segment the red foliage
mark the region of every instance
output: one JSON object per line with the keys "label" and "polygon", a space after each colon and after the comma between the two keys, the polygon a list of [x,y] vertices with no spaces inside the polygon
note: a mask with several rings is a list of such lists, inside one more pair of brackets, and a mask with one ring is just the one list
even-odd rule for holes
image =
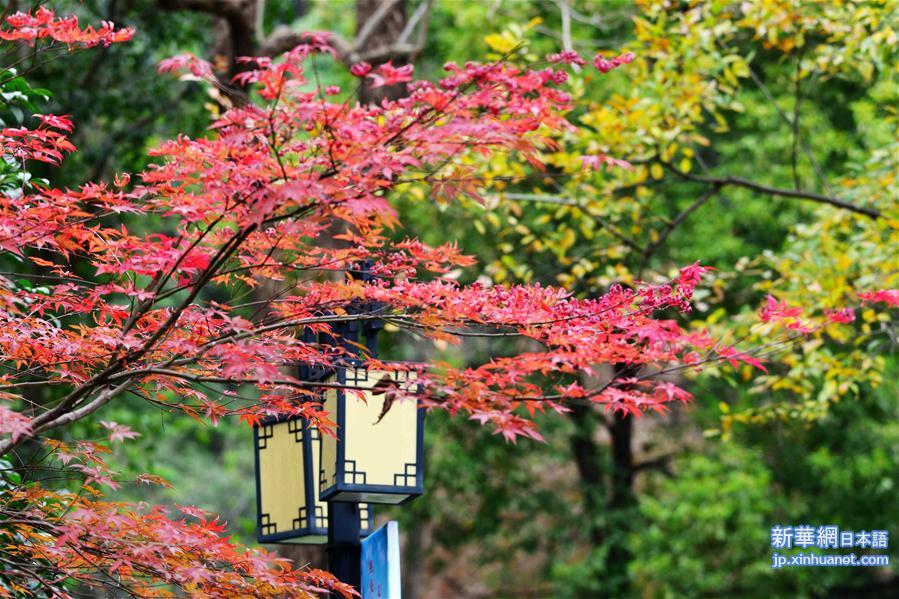
{"label": "red foliage", "polygon": [[891,306],[899,306],[899,289],[889,289],[887,290],[881,290],[857,293],[859,298],[867,302],[875,303],[880,302],[885,303]]}
{"label": "red foliage", "polygon": [[367,75],[373,80],[371,87],[375,88],[394,85],[411,81],[414,68],[413,65],[406,65],[399,67],[393,67],[391,60],[378,67],[376,72]]}
{"label": "red foliage", "polygon": [[635,57],[633,53],[629,52],[618,56],[606,59],[603,54],[596,54],[593,60],[593,66],[603,73],[606,73],[623,65],[632,62]]}
{"label": "red foliage", "polygon": [[30,130],[24,127],[16,128],[5,128],[0,131],[0,151],[21,161],[36,160],[52,164],[59,164],[66,153],[74,152],[76,148],[67,138],[64,132],[72,132],[72,123],[65,117],[50,115],[35,115],[41,120],[41,124],[38,128]]}
{"label": "red foliage", "polygon": [[9,27],[0,29],[0,39],[7,41],[22,42],[33,44],[40,40],[48,40],[65,44],[70,47],[91,47],[101,44],[105,46],[130,40],[134,32],[133,28],[116,29],[114,23],[104,21],[98,29],[91,26],[81,28],[75,16],[57,17],[55,12],[44,7],[40,7],[33,13],[19,12],[5,18]]}

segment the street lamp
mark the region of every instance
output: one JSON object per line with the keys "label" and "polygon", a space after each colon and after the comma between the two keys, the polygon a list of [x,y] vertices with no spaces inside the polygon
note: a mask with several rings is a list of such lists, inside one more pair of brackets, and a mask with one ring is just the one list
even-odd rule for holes
{"label": "street lamp", "polygon": [[[318,429],[303,419],[295,417],[283,419],[269,419],[254,427],[257,501],[257,538],[260,543],[281,543],[322,544],[328,541],[329,505],[320,498],[318,491],[318,477],[322,435]],[[371,508],[366,502],[359,505],[360,533],[364,537],[370,532],[373,520]]]}
{"label": "street lamp", "polygon": [[[371,357],[376,356],[376,337],[383,324],[379,319],[363,318],[335,323],[330,335],[317,336],[308,328],[303,334],[304,342],[343,347],[346,355],[338,364],[325,366],[300,365],[298,376],[300,380],[319,383],[323,388],[323,408],[337,424],[334,435],[325,435],[300,417],[270,419],[254,427],[256,467],[258,542],[327,543],[329,570],[342,581],[359,587],[361,579],[361,538],[371,531],[372,517],[371,503],[402,504],[423,493],[423,429],[424,411],[415,400],[406,399],[416,391],[415,372],[399,369],[389,372],[365,368],[358,356],[363,343]],[[364,265],[349,274],[367,281],[373,276]],[[370,305],[367,310],[349,309],[348,314],[375,311]]]}

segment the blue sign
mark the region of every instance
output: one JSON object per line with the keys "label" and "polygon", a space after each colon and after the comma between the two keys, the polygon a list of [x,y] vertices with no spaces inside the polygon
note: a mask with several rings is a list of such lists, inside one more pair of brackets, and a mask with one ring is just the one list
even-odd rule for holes
{"label": "blue sign", "polygon": [[362,599],[401,599],[400,564],[400,555],[398,525],[397,521],[391,521],[372,533],[361,542],[361,589]]}

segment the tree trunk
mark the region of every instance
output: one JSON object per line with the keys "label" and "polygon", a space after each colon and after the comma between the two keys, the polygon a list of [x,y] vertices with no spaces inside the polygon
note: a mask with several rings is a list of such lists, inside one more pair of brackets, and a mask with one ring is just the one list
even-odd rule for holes
{"label": "tree trunk", "polygon": [[[386,3],[392,3],[383,19],[374,27],[363,43],[355,50],[360,54],[364,55],[373,50],[390,46],[398,40],[407,23],[407,0],[357,0],[356,7],[356,34],[357,38],[367,23],[374,17],[376,12]],[[375,104],[381,102],[385,99],[394,100],[407,96],[407,87],[405,83],[377,88],[371,88],[371,79],[367,78],[362,82],[359,94],[361,104]],[[371,66],[376,67],[384,62],[391,61],[397,66],[408,63],[406,57],[388,56],[381,61]]]}
{"label": "tree trunk", "polygon": [[604,578],[612,596],[628,596],[629,584],[628,569],[632,556],[629,537],[635,520],[636,497],[634,491],[634,466],[632,440],[634,419],[630,416],[615,414],[608,428],[610,434],[612,455],[611,484],[609,499],[607,524],[608,528],[606,537],[609,544],[609,550],[606,560]]}
{"label": "tree trunk", "polygon": [[584,502],[585,515],[590,541],[594,547],[600,547],[603,539],[603,529],[600,517],[606,505],[605,488],[600,449],[594,438],[596,427],[596,416],[590,406],[574,405],[570,414],[575,426],[575,431],[569,439],[570,448],[579,473]]}
{"label": "tree trunk", "polygon": [[[578,470],[583,496],[586,524],[591,544],[604,557],[602,563],[592,564],[597,580],[588,585],[590,589],[601,589],[601,597],[625,597],[629,595],[628,569],[632,556],[629,544],[629,537],[635,522],[636,495],[633,488],[635,473],[633,445],[634,418],[619,414],[611,414],[605,423],[610,439],[610,463],[605,465],[604,447],[596,440],[598,416],[590,406],[577,405],[570,412],[575,428],[568,441]],[[614,379],[632,375],[627,366],[620,363],[608,372]]]}

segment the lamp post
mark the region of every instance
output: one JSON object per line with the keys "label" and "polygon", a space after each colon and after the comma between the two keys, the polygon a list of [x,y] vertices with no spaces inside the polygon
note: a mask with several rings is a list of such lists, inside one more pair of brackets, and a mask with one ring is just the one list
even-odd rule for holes
{"label": "lamp post", "polygon": [[[415,385],[415,374],[401,370],[387,372],[367,369],[358,355],[363,342],[370,356],[375,356],[377,334],[383,324],[378,320],[350,321],[332,327],[333,336],[316,340],[308,329],[303,339],[310,343],[340,343],[348,357],[330,368],[300,366],[299,377],[303,380],[333,383],[323,393],[323,407],[337,424],[334,436],[323,434],[302,418],[272,419],[254,427],[257,495],[257,537],[259,542],[326,543],[330,571],[342,581],[359,588],[361,579],[361,540],[372,528],[372,503],[395,504],[404,503],[423,493],[423,411],[415,401],[393,400],[393,392],[410,395]],[[371,275],[362,271],[363,281]]]}
{"label": "lamp post", "polygon": [[[423,410],[413,401],[397,401],[384,410],[390,388],[408,393],[415,377],[404,371],[383,372],[365,368],[360,360],[350,357],[334,368],[324,380],[335,385],[324,390],[323,409],[330,414],[337,424],[336,435],[322,438],[319,477],[320,497],[328,502],[330,513],[327,548],[330,571],[340,579],[359,588],[361,577],[359,511],[358,506],[367,503],[401,504],[423,493]],[[382,327],[380,321],[349,321],[335,330],[350,356],[358,356],[358,348],[363,341],[371,357],[375,355],[377,331]]]}

